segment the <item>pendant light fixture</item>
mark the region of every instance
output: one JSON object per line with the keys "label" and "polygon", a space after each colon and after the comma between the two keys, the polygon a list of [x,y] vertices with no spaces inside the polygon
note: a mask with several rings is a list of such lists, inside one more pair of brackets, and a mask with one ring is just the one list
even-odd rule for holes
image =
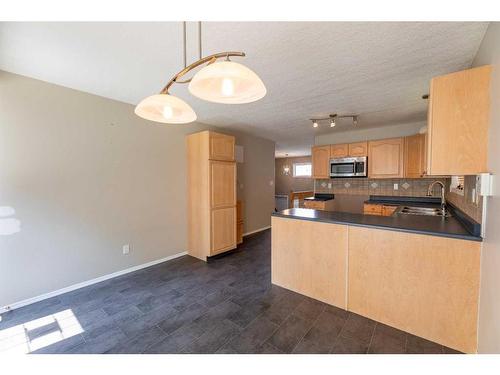
{"label": "pendant light fixture", "polygon": [[164,123],[178,124],[187,123],[195,121],[197,117],[194,111],[185,101],[166,92],[159,94],[150,96],[141,101],[135,108],[135,114],[145,119],[157,122]]}
{"label": "pendant light fixture", "polygon": [[[199,55],[199,60],[187,66],[186,59],[186,22],[183,22],[183,36],[184,68],[171,79],[159,94],[148,97],[141,101],[135,109],[135,113],[142,118],[156,122],[176,124],[194,122],[197,117],[193,109],[183,100],[170,94],[169,89],[175,83],[189,83],[189,91],[194,95],[204,100],[219,103],[232,104],[249,103],[260,99],[266,95],[266,89],[262,81],[253,71],[241,64],[236,63],[229,60],[230,56],[245,57],[245,52],[226,52],[218,53],[202,58],[201,33],[201,22],[198,23]],[[182,81],[179,79],[192,70],[206,64],[192,79]],[[221,58],[225,58],[224,62],[217,62]]]}
{"label": "pendant light fixture", "polygon": [[253,71],[241,64],[230,61],[227,56],[225,61],[215,62],[206,66],[196,73],[189,84],[189,90],[192,95],[204,100],[217,103],[230,104],[240,104],[253,102],[258,100],[265,96],[266,92],[266,88],[261,80]]}
{"label": "pendant light fixture", "polygon": [[288,163],[288,152],[286,155],[285,165],[284,163],[283,168],[283,175],[284,175],[288,176],[290,173],[290,167]]}

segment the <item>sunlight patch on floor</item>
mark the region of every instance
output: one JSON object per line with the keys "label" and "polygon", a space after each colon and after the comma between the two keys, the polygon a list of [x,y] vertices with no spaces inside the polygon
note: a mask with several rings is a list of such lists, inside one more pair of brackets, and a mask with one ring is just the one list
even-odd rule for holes
{"label": "sunlight patch on floor", "polygon": [[29,353],[56,343],[81,333],[84,331],[75,315],[73,313],[71,309],[67,309],[60,312],[19,324],[12,327],[0,330],[0,353],[4,354],[9,353]]}

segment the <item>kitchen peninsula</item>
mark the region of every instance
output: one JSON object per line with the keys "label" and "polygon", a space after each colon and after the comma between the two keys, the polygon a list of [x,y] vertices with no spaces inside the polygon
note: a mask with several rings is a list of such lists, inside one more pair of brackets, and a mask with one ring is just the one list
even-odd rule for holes
{"label": "kitchen peninsula", "polygon": [[[431,80],[427,127],[422,134],[345,144],[317,144],[312,147],[312,176],[315,181],[315,193],[334,195],[332,207],[340,207],[341,192],[361,196],[370,191],[370,198],[363,202],[363,212],[320,209],[290,209],[274,213],[272,219],[272,283],[460,351],[470,353],[477,353],[478,315],[481,245],[480,224],[464,212],[465,206],[458,207],[445,199],[450,187],[449,176],[472,176],[487,173],[487,155],[490,66],[484,66],[435,78]],[[416,188],[409,197],[383,196],[393,188],[395,192],[401,184],[404,190],[413,185],[420,187],[424,184],[428,195],[432,195],[434,186],[439,185],[440,198],[429,199]],[[361,168],[352,158],[365,157]],[[479,202],[479,195],[471,194],[473,201]],[[360,208],[359,203],[342,206]],[[356,177],[358,169],[364,176]],[[476,186],[469,191],[478,191]]]}
{"label": "kitchen peninsula", "polygon": [[390,217],[304,209],[290,209],[272,215],[272,283],[286,288],[461,351],[471,353],[477,351],[477,326],[480,248],[480,237],[470,235],[456,219],[397,214]]}

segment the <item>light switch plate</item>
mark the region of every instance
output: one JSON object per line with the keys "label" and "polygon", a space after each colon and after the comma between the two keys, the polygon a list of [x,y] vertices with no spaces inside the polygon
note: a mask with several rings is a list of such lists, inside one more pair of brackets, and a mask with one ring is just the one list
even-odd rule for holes
{"label": "light switch plate", "polygon": [[393,184],[394,190],[398,190],[399,188],[399,187],[398,183],[395,183]]}
{"label": "light switch plate", "polygon": [[484,173],[477,176],[476,177],[476,186],[479,190],[480,195],[485,196],[490,196],[494,195],[494,192],[493,175],[492,175],[488,173]]}

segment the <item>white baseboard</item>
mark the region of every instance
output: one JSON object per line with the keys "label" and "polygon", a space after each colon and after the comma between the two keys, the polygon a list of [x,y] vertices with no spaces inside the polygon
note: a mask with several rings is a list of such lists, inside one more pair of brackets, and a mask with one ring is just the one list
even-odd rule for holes
{"label": "white baseboard", "polygon": [[269,226],[268,226],[261,228],[258,229],[253,231],[248,232],[243,234],[243,236],[246,236],[260,232],[271,228],[270,224]]}
{"label": "white baseboard", "polygon": [[187,252],[182,252],[170,256],[132,267],[86,281],[68,286],[64,288],[40,295],[4,306],[0,308],[0,313],[3,313],[7,311],[12,310],[62,294],[94,284],[119,276],[145,268],[174,259],[187,254]]}

